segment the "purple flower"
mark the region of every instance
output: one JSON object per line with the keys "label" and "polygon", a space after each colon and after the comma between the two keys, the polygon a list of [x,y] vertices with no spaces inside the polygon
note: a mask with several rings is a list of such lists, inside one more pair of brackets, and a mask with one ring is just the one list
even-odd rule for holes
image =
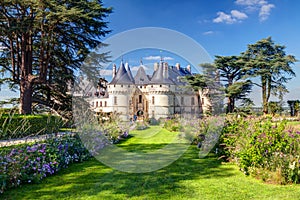
{"label": "purple flower", "polygon": [[290,133],[289,136],[289,137],[294,138],[295,137],[294,134]]}

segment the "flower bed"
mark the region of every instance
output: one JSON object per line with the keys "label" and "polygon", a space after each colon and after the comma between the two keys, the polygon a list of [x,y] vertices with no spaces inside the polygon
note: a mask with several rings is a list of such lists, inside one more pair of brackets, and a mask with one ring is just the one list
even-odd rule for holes
{"label": "flower bed", "polygon": [[228,119],[227,124],[223,130],[223,134],[220,141],[221,156],[238,163],[241,170],[246,174],[250,174],[267,182],[281,184],[296,183],[300,183],[300,131],[292,127],[288,127],[286,121],[282,121],[277,123],[272,122],[270,118],[261,119],[247,118],[248,119],[240,118],[233,119]]}
{"label": "flower bed", "polygon": [[38,182],[44,178],[57,172],[61,169],[67,167],[71,163],[76,162],[80,162],[89,158],[90,156],[89,152],[83,146],[78,136],[66,135],[61,137],[50,139],[45,143],[25,144],[9,147],[0,148],[0,193],[4,192],[7,188],[16,187],[24,183]]}

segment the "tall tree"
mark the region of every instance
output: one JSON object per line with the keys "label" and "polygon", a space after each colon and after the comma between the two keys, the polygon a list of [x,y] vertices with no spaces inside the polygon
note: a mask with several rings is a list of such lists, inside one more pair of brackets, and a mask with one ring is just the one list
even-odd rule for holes
{"label": "tall tree", "polygon": [[225,87],[225,94],[227,98],[227,108],[226,112],[229,113],[233,112],[235,108],[235,104],[236,100],[248,100],[247,96],[250,91],[251,91],[252,85],[251,81],[247,80],[244,80],[245,70],[244,72],[243,64],[239,56],[216,56],[215,60],[214,62],[216,67],[219,71],[219,75],[221,79],[221,81],[225,83],[224,85]]}
{"label": "tall tree", "polygon": [[271,95],[282,97],[288,90],[284,84],[288,82],[295,74],[291,66],[296,60],[293,55],[286,55],[285,50],[285,46],[277,44],[275,44],[271,37],[269,37],[259,41],[254,44],[250,44],[245,52],[242,53],[245,63],[246,70],[248,74],[252,77],[260,77],[260,84],[255,84],[262,88],[263,113],[268,114],[268,103]]}
{"label": "tall tree", "polygon": [[[32,102],[37,102],[52,107],[61,107],[55,103],[62,100],[62,98],[68,99],[66,92],[67,83],[74,80],[74,70],[79,69],[81,65],[92,49],[101,43],[100,39],[108,33],[107,24],[104,20],[111,12],[111,8],[104,8],[101,0],[66,0],[62,1],[52,0],[44,1],[26,0],[22,1],[16,0],[2,0],[0,3],[0,45],[4,50],[0,52],[0,67],[4,74],[3,82],[9,83],[13,87],[18,88],[20,92],[20,112],[24,114],[29,114],[32,110]],[[101,59],[105,62],[105,57],[102,55]]]}
{"label": "tall tree", "polygon": [[219,114],[223,112],[223,103],[224,97],[218,71],[214,65],[210,63],[203,63],[199,65],[202,69],[202,74],[194,74],[189,76],[185,76],[183,77],[184,81],[188,83],[187,87],[192,87],[195,91],[199,91],[201,95],[199,96],[203,95],[207,97],[210,103],[209,102],[210,105],[208,109],[211,113],[215,114]]}

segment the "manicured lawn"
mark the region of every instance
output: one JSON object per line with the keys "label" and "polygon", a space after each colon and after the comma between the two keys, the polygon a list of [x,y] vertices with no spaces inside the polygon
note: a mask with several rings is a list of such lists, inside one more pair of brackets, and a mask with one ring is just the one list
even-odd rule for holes
{"label": "manicured lawn", "polygon": [[[265,184],[250,177],[244,176],[235,165],[229,164],[223,164],[212,155],[204,159],[199,159],[196,146],[191,146],[182,157],[167,167],[150,173],[138,174],[121,172],[107,167],[94,159],[78,164],[73,164],[67,169],[60,171],[57,175],[44,179],[41,184],[30,184],[14,189],[5,192],[0,199],[111,199],[109,200],[118,199],[273,199],[299,199],[300,195],[300,187],[294,185],[280,186]],[[126,141],[118,145],[130,151],[137,150],[147,151],[159,148],[173,139],[176,133],[171,133],[158,127],[154,127],[141,131],[135,131],[131,133],[133,137]]]}

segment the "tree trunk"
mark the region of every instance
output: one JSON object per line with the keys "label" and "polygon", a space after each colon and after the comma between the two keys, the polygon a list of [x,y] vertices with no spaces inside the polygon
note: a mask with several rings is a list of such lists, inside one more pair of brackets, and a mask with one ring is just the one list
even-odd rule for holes
{"label": "tree trunk", "polygon": [[234,110],[234,100],[235,102],[234,98],[230,97],[228,97],[227,106],[227,113],[232,113]]}
{"label": "tree trunk", "polygon": [[20,82],[20,114],[31,114],[32,110],[32,94],[33,90],[32,89],[32,85],[28,79],[27,77],[26,79],[22,79]]}
{"label": "tree trunk", "polygon": [[32,110],[32,97],[33,89],[32,85],[33,81],[32,70],[32,39],[30,34],[28,33],[23,33],[21,39],[21,68],[20,89],[20,114],[31,114]]}
{"label": "tree trunk", "polygon": [[263,112],[264,114],[268,114],[268,106],[267,91],[267,83],[265,75],[264,77],[263,75],[261,80],[262,84],[262,94],[263,108]]}

